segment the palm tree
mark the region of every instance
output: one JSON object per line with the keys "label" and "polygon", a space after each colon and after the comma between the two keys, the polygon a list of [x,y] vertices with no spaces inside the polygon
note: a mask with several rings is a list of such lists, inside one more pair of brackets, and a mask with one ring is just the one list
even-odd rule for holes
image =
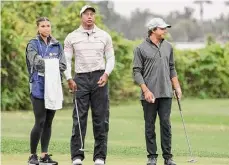
{"label": "palm tree", "polygon": [[201,21],[203,24],[203,20],[204,8],[204,4],[212,4],[212,1],[208,0],[195,0],[194,3],[194,4],[198,4],[200,7],[200,15]]}

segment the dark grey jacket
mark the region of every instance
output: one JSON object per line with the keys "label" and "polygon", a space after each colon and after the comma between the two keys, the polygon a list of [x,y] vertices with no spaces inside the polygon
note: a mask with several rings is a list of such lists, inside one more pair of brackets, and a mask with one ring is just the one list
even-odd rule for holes
{"label": "dark grey jacket", "polygon": [[[173,96],[173,92],[172,88],[171,79],[177,75],[175,68],[174,58],[173,53],[173,49],[171,44],[165,40],[161,42],[159,47],[152,43],[150,39],[146,37],[146,40],[136,47],[134,51],[133,72],[134,81],[139,85],[142,84],[146,84],[150,91],[154,94],[155,98],[163,98],[167,97],[170,98]],[[141,92],[141,100],[144,100],[144,96]]]}

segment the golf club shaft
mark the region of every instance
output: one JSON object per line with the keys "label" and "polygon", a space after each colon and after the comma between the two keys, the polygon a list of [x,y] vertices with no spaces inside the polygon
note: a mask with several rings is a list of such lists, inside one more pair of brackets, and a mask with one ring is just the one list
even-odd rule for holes
{"label": "golf club shaft", "polygon": [[178,105],[180,113],[182,120],[183,127],[185,132],[186,139],[189,149],[190,156],[193,157],[193,156],[190,143],[187,133],[184,121],[184,118],[182,112],[180,101],[178,97],[176,90],[175,93]]}
{"label": "golf club shaft", "polygon": [[188,144],[190,156],[192,157],[193,155],[191,149],[190,143],[187,133],[186,128],[184,122],[182,111],[180,111],[180,114],[181,116],[184,129],[186,138]]}
{"label": "golf club shaft", "polygon": [[82,137],[81,126],[79,117],[79,113],[77,104],[76,95],[74,99],[75,101],[75,106],[77,117],[79,129],[80,137],[81,145],[81,149],[83,149],[83,141]]}

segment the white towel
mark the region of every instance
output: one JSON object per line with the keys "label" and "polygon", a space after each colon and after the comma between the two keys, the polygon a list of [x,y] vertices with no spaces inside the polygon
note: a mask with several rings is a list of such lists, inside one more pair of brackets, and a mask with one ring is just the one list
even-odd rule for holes
{"label": "white towel", "polygon": [[46,109],[55,110],[62,109],[63,99],[63,93],[62,89],[60,73],[59,66],[59,60],[57,59],[44,59],[45,63],[45,90],[44,94],[45,106]]}

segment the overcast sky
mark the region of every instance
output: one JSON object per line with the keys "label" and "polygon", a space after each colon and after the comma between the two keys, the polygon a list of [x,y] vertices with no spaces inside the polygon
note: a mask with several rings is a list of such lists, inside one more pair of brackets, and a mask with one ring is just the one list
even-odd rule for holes
{"label": "overcast sky", "polygon": [[[195,9],[194,17],[198,19],[200,18],[199,9],[199,5],[193,4],[193,0],[112,0],[114,3],[114,9],[119,13],[125,16],[129,17],[131,13],[134,9],[139,8],[142,10],[146,9],[150,9],[150,11],[164,15],[168,14],[171,11],[176,10],[183,11],[184,7],[187,6],[191,7]],[[227,1],[225,0],[212,0],[213,4],[205,4],[204,7],[204,14],[203,18],[206,19],[213,19],[220,16],[221,13],[228,14],[229,12],[229,6],[225,6],[224,1]]]}

